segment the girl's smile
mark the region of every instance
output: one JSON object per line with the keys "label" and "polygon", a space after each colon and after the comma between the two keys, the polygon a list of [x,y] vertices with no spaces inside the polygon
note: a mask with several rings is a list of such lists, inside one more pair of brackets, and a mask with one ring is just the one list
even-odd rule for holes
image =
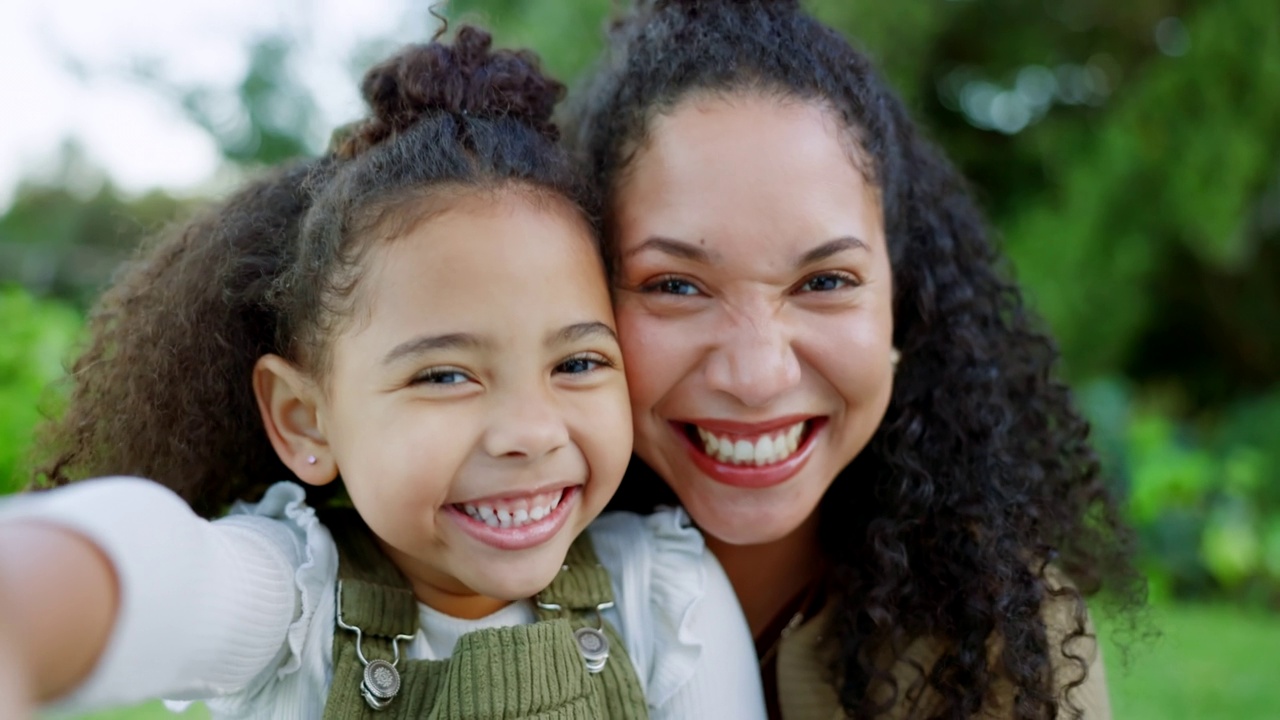
{"label": "girl's smile", "polygon": [[504,550],[521,550],[539,545],[553,538],[563,527],[581,496],[582,485],[569,485],[527,494],[475,500],[463,503],[455,503],[447,506],[451,517],[464,531],[483,543]]}

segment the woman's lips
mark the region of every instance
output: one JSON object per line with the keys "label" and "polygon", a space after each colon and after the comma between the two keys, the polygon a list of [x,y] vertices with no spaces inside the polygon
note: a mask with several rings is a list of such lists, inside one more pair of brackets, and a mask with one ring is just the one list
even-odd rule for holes
{"label": "woman's lips", "polygon": [[671,422],[673,429],[683,442],[694,464],[711,479],[732,486],[746,488],[765,488],[780,484],[795,475],[804,465],[812,454],[817,436],[826,423],[826,418],[809,416],[790,416],[763,423],[749,424],[718,420]]}
{"label": "woman's lips", "polygon": [[464,531],[481,542],[502,550],[524,550],[544,543],[558,534],[565,524],[573,506],[578,502],[582,491],[582,486],[569,486],[559,493],[546,493],[528,502],[507,505],[500,502],[486,504],[482,502],[462,503],[446,506],[446,511]]}

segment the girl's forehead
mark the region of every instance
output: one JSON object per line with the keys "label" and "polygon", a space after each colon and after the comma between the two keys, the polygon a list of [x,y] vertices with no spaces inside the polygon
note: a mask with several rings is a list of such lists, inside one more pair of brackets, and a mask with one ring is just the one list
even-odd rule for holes
{"label": "girl's forehead", "polygon": [[399,333],[399,328],[453,325],[453,331],[466,324],[496,328],[517,325],[522,318],[532,324],[573,307],[609,309],[608,290],[595,242],[580,215],[569,203],[551,202],[517,193],[480,194],[463,198],[404,234],[371,247],[356,299],[366,326]]}

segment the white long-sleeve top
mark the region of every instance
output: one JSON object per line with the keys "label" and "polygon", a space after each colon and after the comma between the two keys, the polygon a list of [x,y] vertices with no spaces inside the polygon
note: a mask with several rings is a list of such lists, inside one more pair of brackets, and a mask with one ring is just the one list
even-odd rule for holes
{"label": "white long-sleeve top", "polygon": [[[305,503],[301,486],[282,482],[272,487],[258,504],[238,504],[228,516],[211,522],[198,518],[178,496],[154,482],[129,478],[108,478],[8,500],[0,505],[0,522],[24,518],[57,524],[93,540],[112,562],[120,585],[120,608],[110,640],[91,677],[56,709],[80,711],[134,703],[147,699],[203,700],[215,718],[320,718],[332,676],[337,550],[332,537]],[[682,510],[666,510],[647,516],[611,512],[588,528],[599,559],[611,575],[616,605],[604,614],[619,632],[634,663],[653,718],[765,718],[763,699],[751,636],[728,579]],[[406,652],[410,659],[448,658],[459,636],[476,629],[534,622],[533,605],[525,600],[479,620],[454,619],[420,604],[420,629]]]}

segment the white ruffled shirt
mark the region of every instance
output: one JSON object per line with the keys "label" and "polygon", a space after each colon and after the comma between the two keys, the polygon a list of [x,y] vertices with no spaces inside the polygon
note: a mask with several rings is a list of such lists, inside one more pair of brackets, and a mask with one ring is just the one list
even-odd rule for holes
{"label": "white ruffled shirt", "polygon": [[[271,487],[259,504],[238,504],[227,517],[211,522],[198,518],[178,496],[154,482],[129,478],[107,478],[5,501],[0,507],[0,521],[27,519],[56,523],[92,539],[113,563],[120,583],[120,609],[110,643],[89,679],[56,709],[82,711],[158,698],[205,701],[214,718],[320,718],[331,682],[337,551],[331,536],[305,502],[302,487],[286,481]],[[646,516],[615,512],[600,517],[588,530],[600,560],[611,575],[616,605],[604,615],[617,629],[636,668],[653,718],[766,717],[752,638],[726,576],[683,511],[668,509]],[[406,651],[410,659],[448,658],[459,637],[472,630],[534,622],[533,606],[525,600],[479,620],[454,619],[420,604],[420,630]]]}

